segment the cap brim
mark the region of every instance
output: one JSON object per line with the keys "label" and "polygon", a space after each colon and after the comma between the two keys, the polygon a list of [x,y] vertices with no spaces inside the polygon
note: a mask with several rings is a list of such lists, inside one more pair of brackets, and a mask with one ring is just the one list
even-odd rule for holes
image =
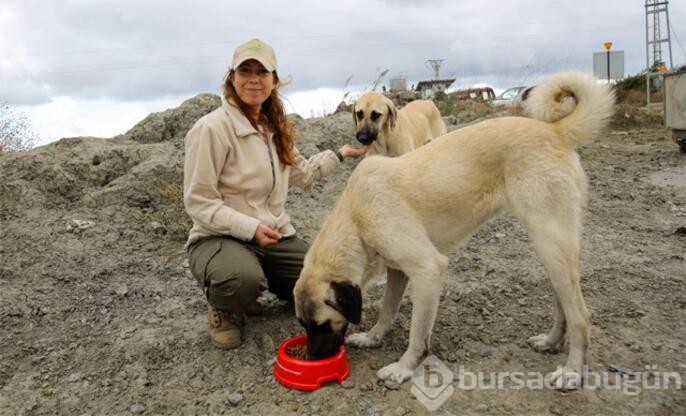
{"label": "cap brim", "polygon": [[276,69],[262,58],[258,57],[246,57],[234,63],[233,67],[233,70],[235,70],[243,63],[249,60],[255,60],[257,61],[269,71],[272,72]]}

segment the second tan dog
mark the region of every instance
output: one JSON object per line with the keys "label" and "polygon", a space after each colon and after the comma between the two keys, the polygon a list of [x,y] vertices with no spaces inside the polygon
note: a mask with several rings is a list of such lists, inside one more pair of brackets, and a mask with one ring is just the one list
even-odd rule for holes
{"label": "second tan dog", "polygon": [[[344,341],[351,346],[368,347],[378,345],[389,330],[398,312],[407,283],[412,282],[412,313],[408,348],[399,360],[384,367],[376,373],[379,378],[403,382],[411,377],[422,356],[429,351],[431,333],[440,303],[440,296],[448,265],[447,251],[463,245],[486,222],[503,213],[510,213],[523,224],[552,284],[554,323],[549,333],[528,338],[534,350],[557,352],[569,339],[569,353],[565,364],[552,373],[550,380],[553,386],[565,391],[581,387],[590,339],[589,315],[580,288],[579,259],[582,216],[586,198],[587,180],[575,148],[581,142],[598,135],[605,128],[613,110],[613,96],[608,86],[585,74],[567,71],[551,77],[535,88],[526,104],[530,117],[501,117],[471,125],[442,136],[415,150],[395,158],[377,156],[367,157],[357,166],[339,200],[324,223],[305,257],[304,266],[294,289],[296,315],[308,334],[308,352],[312,358],[322,358],[334,354]],[[377,323],[367,332],[344,336],[349,323],[359,324],[362,314],[362,290],[376,277],[372,266],[379,258],[390,268],[385,295]]]}
{"label": "second tan dog", "polygon": [[361,144],[370,146],[368,155],[378,154],[395,157],[416,149],[429,141],[446,133],[446,127],[438,109],[431,100],[414,100],[398,110],[390,99],[380,93],[371,91],[364,94],[355,103],[352,110],[356,131],[356,138]]}

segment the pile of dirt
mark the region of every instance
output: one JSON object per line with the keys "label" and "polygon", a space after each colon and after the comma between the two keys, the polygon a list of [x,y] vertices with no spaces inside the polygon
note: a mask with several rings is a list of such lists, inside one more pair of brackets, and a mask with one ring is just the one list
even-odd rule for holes
{"label": "pile of dirt", "polygon": [[[174,109],[151,115],[123,135],[110,139],[81,138],[67,139],[26,152],[3,154],[0,163],[0,415],[95,414],[384,414],[401,415],[427,412],[411,382],[400,384],[376,381],[375,370],[399,357],[407,346],[411,301],[404,299],[399,320],[378,349],[348,351],[353,374],[341,385],[334,383],[309,394],[283,388],[272,378],[276,348],[284,339],[303,332],[290,309],[272,297],[264,297],[265,314],[249,319],[241,348],[231,351],[216,350],[208,341],[205,299],[189,272],[183,245],[189,224],[182,207],[183,137],[196,119],[219,105],[218,96],[200,95]],[[685,268],[686,186],[683,180],[686,162],[655,115],[640,107],[621,107],[613,121],[613,130],[578,149],[590,183],[590,199],[582,243],[582,289],[593,318],[590,371],[609,377],[611,385],[564,394],[544,388],[518,388],[508,377],[499,389],[497,372],[548,373],[564,361],[565,355],[538,355],[525,344],[528,336],[547,331],[551,324],[552,299],[546,277],[521,226],[510,218],[498,219],[480,231],[464,249],[451,254],[448,277],[434,331],[432,351],[454,374],[452,395],[440,406],[439,414],[686,414],[686,394],[675,385],[674,374],[684,377],[686,368],[686,319]],[[347,160],[335,174],[318,182],[308,194],[293,188],[287,207],[301,236],[311,242],[342,190],[355,164]],[[345,111],[314,120],[292,117],[298,136],[298,147],[304,155],[354,142],[352,117]],[[365,295],[363,323],[351,330],[369,330],[374,323],[384,287],[380,284]],[[450,131],[480,118],[500,116],[470,107],[448,120]],[[615,377],[627,377],[623,384],[642,376],[639,392],[612,388]],[[470,387],[462,373],[481,373],[479,385]]]}
{"label": "pile of dirt", "polygon": [[655,107],[646,107],[642,105],[622,104],[617,104],[615,114],[611,121],[610,128],[617,130],[621,130],[641,128],[659,128],[664,126],[663,108],[659,106]]}

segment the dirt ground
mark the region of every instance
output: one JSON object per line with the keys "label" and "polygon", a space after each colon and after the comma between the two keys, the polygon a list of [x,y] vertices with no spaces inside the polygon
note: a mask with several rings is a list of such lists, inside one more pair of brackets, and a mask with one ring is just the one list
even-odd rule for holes
{"label": "dirt ground", "polygon": [[[248,318],[242,347],[229,352],[212,348],[207,331],[206,303],[189,272],[182,246],[188,224],[181,207],[182,137],[194,119],[216,106],[218,98],[199,95],[179,108],[152,115],[124,135],[109,139],[83,138],[66,139],[25,153],[4,154],[0,159],[0,415],[210,415],[219,414],[282,415],[397,415],[430,413],[412,391],[412,381],[400,385],[376,381],[375,370],[399,358],[407,344],[411,305],[405,296],[398,322],[378,349],[348,351],[352,374],[342,385],[333,382],[312,393],[283,388],[273,377],[276,348],[283,340],[302,332],[291,309],[268,296],[261,299],[267,308],[262,316]],[[567,355],[538,354],[528,347],[526,338],[547,331],[551,323],[551,291],[542,267],[530,246],[522,227],[510,217],[501,218],[484,227],[463,249],[450,255],[449,273],[433,335],[432,351],[455,375],[452,394],[433,414],[671,415],[686,415],[686,390],[677,381],[686,382],[686,160],[657,115],[637,107],[620,107],[608,133],[578,149],[590,181],[590,199],[582,240],[582,290],[593,319],[589,370],[605,376],[608,382],[568,394],[542,388],[518,388],[510,378],[498,389],[496,372],[548,373],[564,362]],[[311,241],[342,189],[355,164],[349,161],[336,174],[319,182],[309,194],[293,190],[288,208],[301,236]],[[354,142],[350,114],[341,113],[324,118],[295,121],[303,154]],[[367,330],[374,324],[383,287],[379,284],[365,295],[363,323],[351,330]],[[616,376],[642,377],[638,392],[615,385]],[[470,380],[458,377],[460,370],[485,374],[480,385],[493,388],[468,388]],[[472,121],[450,116],[450,130]]]}

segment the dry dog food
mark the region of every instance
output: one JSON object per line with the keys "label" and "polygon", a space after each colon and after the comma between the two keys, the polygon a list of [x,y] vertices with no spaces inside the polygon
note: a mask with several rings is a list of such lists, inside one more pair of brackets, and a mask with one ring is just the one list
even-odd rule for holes
{"label": "dry dog food", "polygon": [[285,350],[289,357],[295,358],[301,360],[306,360],[308,359],[307,354],[307,346],[305,345],[296,345],[289,347]]}

